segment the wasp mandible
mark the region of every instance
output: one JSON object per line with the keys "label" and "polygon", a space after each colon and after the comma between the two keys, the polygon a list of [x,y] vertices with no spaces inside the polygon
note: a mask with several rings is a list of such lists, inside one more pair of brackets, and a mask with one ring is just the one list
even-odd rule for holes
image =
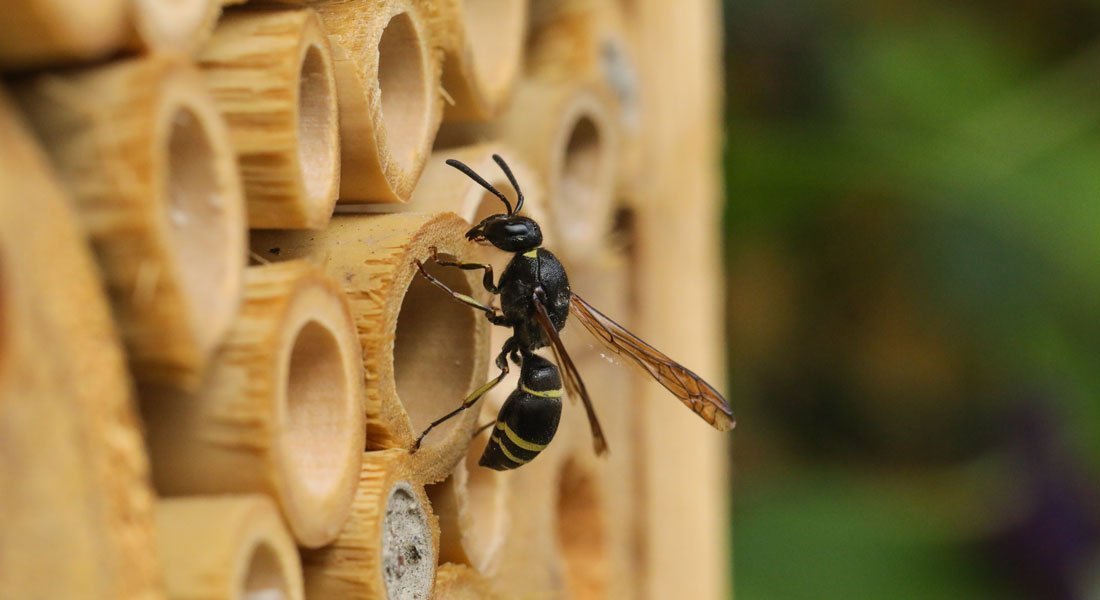
{"label": "wasp mandible", "polygon": [[[431,423],[415,442],[413,452],[431,430],[469,408],[509,374],[509,360],[521,368],[519,384],[503,404],[495,421],[487,425],[495,430],[478,464],[496,470],[514,469],[534,459],[552,441],[559,423],[564,393],[583,401],[597,454],[607,452],[607,443],[587,389],[559,336],[570,313],[609,349],[627,358],[648,373],[699,416],[721,432],[731,430],[736,422],[728,403],[716,389],[687,368],[663,354],[603,314],[571,291],[564,267],[554,254],[542,247],[543,237],[537,221],[519,214],[524,202],[522,191],[508,164],[497,154],[492,156],[515,190],[517,200],[514,208],[504,195],[465,164],[452,158],[446,164],[460,171],[498,198],[507,211],[489,216],[468,231],[465,238],[475,243],[487,243],[514,255],[495,284],[492,265],[462,262],[432,250],[430,259],[440,266],[483,271],[483,285],[489,292],[500,297],[500,308],[486,305],[469,296],[454,291],[424,269],[419,259],[415,262],[422,276],[458,301],[483,312],[492,324],[513,329],[513,335],[504,343],[494,362],[501,373],[471,393],[458,408]],[[557,366],[534,352],[540,348],[551,347]]]}

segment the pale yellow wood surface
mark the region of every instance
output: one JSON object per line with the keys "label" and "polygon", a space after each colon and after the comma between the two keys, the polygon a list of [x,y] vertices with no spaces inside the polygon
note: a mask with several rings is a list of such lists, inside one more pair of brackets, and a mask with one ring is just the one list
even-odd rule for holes
{"label": "pale yellow wood surface", "polygon": [[233,495],[159,500],[156,513],[158,548],[163,559],[163,576],[169,599],[175,600],[248,600],[272,598],[287,600],[303,600],[302,572],[292,538],[280,522],[276,508],[266,496]]}
{"label": "pale yellow wood surface", "polygon": [[[478,249],[463,238],[469,225],[452,213],[405,213],[388,215],[338,215],[323,232],[258,232],[253,235],[253,252],[266,260],[308,259],[341,284],[350,301],[359,335],[367,377],[368,448],[409,448],[429,423],[458,406],[466,395],[484,382],[488,361],[488,322],[478,313],[456,301],[418,275],[414,260],[427,261],[431,248],[469,260]],[[413,470],[426,484],[444,479],[465,452],[478,412],[471,409],[431,433],[413,458]],[[455,291],[487,300],[476,273],[425,265]]]}
{"label": "pale yellow wood surface", "polygon": [[432,28],[438,45],[445,51],[442,86],[454,104],[449,103],[445,110],[445,118],[449,120],[484,120],[496,117],[508,101],[513,87],[521,71],[527,27],[528,0],[439,0],[425,4],[432,17]]}
{"label": "pale yellow wood surface", "polygon": [[197,382],[205,363],[227,330],[238,308],[246,248],[244,205],[234,155],[224,124],[193,65],[168,56],[121,60],[102,67],[37,75],[21,82],[17,95],[65,182],[95,250],[136,376],[142,380]]}
{"label": "pale yellow wood surface", "polygon": [[0,68],[24,68],[54,63],[76,62],[98,58],[108,53],[121,44],[126,28],[128,13],[128,0],[103,0],[92,2],[85,0],[8,0],[0,12]]}
{"label": "pale yellow wood surface", "polygon": [[[637,202],[640,332],[649,341],[715,383],[724,381],[720,254],[721,215],[720,144],[721,140],[719,4],[710,0],[643,0],[636,4],[645,134],[643,173]],[[645,598],[724,598],[730,595],[728,446],[732,435],[712,431],[658,386],[646,383],[641,399],[644,471],[642,521],[644,531],[642,575]]]}
{"label": "pale yellow wood surface", "polygon": [[365,598],[428,598],[433,583],[439,546],[438,526],[423,488],[416,480],[407,452],[399,448],[365,453],[359,485],[352,507],[351,515],[339,537],[334,543],[322,549],[303,552],[302,559],[308,597],[317,600],[337,600]]}
{"label": "pale yellow wood surface", "polygon": [[0,557],[0,598],[34,598],[140,599],[160,597],[153,534],[152,494],[147,481],[147,466],[121,346],[89,247],[62,187],[5,92],[0,90],[0,259]]}
{"label": "pale yellow wood surface", "polygon": [[160,52],[178,54],[192,54],[207,41],[222,10],[222,0],[126,0],[130,10],[129,40],[127,45],[130,49],[142,52]]}
{"label": "pale yellow wood surface", "polygon": [[212,95],[225,119],[239,161],[251,228],[322,228],[330,219],[339,189],[340,167],[339,124],[335,76],[328,37],[315,13],[307,8],[235,12],[222,18],[211,40],[200,51],[198,61]]}
{"label": "pale yellow wood surface", "polygon": [[315,6],[331,38],[339,96],[342,163],[340,202],[402,202],[408,199],[424,166],[442,117],[443,103],[439,86],[442,52],[431,45],[432,37],[421,4],[410,0],[334,0]]}
{"label": "pale yellow wood surface", "polygon": [[334,540],[347,516],[358,478],[359,466],[365,442],[365,395],[362,357],[350,308],[339,285],[303,261],[249,267],[241,311],[197,391],[189,393],[162,387],[144,389],[143,416],[147,425],[155,486],[162,495],[230,493],[263,493],[275,498],[299,546],[317,547]]}

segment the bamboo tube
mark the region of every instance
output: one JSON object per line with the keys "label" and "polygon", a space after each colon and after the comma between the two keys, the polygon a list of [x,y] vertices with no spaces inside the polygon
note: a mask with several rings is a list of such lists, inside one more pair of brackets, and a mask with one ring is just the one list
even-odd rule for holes
{"label": "bamboo tube", "polygon": [[[453,211],[473,225],[486,217],[503,212],[505,207],[495,196],[467,177],[446,164],[447,159],[456,159],[466,163],[506,196],[515,207],[516,195],[505,175],[492,159],[492,154],[499,154],[506,160],[520,184],[525,196],[523,214],[543,224],[549,224],[544,190],[540,178],[526,163],[521,155],[507,146],[497,143],[487,143],[439,150],[433,153],[406,208],[411,211],[424,212]],[[544,238],[553,240],[552,232],[544,228]]]}
{"label": "bamboo tube", "polygon": [[428,487],[428,494],[440,524],[440,560],[469,565],[481,573],[494,573],[501,558],[500,553],[506,538],[510,534],[511,516],[508,501],[511,494],[508,477],[503,473],[478,466],[478,461],[489,439],[487,431],[474,439],[464,461],[460,461],[449,478],[440,483]]}
{"label": "bamboo tube", "polygon": [[[637,261],[647,270],[639,285],[639,321],[648,341],[714,382],[722,382],[724,338],[722,324],[721,215],[723,200],[720,165],[722,140],[720,6],[708,0],[687,0],[670,4],[664,0],[635,0],[637,15],[643,103],[649,123],[643,138],[643,194],[637,203],[638,243]],[[662,396],[666,392],[658,386],[647,386],[638,402],[643,442],[639,449],[645,468],[641,522],[645,524],[643,544],[644,562],[639,569],[644,598],[730,598],[729,519],[729,437],[701,426],[696,417]],[[691,511],[682,510],[685,496],[692,497]],[[676,312],[684,318],[669,319]]]}
{"label": "bamboo tube", "polygon": [[96,268],[62,187],[5,92],[0,88],[0,251],[0,570],[0,598],[78,598],[129,599],[158,597],[152,497],[147,481],[147,466],[121,347]]}
{"label": "bamboo tube", "polygon": [[132,49],[150,53],[157,52],[180,54],[193,54],[207,41],[221,13],[223,0],[127,0],[131,9],[131,19],[128,46]]}
{"label": "bamboo tube", "polygon": [[450,124],[442,131],[436,146],[454,148],[489,139],[498,139],[515,150],[544,181],[550,220],[542,224],[552,229],[557,240],[555,250],[564,255],[582,258],[601,247],[610,226],[620,143],[614,120],[614,105],[605,87],[578,80],[557,81],[535,77],[520,82],[509,110],[498,120],[486,125]]}
{"label": "bamboo tube", "polygon": [[[464,260],[476,260],[478,247],[464,239],[468,224],[453,214],[404,213],[388,215],[338,215],[324,232],[253,232],[253,251],[267,260],[309,258],[342,285],[351,302],[367,373],[368,449],[411,447],[417,435],[432,421],[457,407],[468,393],[484,383],[488,360],[488,322],[476,311],[455,301],[418,274],[413,260],[427,261],[431,247]],[[426,483],[442,480],[464,454],[478,415],[478,405],[433,431],[412,458],[415,473]],[[429,260],[424,267],[457,291],[488,302],[478,273],[434,266]]]}
{"label": "bamboo tube", "polygon": [[436,572],[436,580],[432,598],[436,600],[494,600],[500,598],[495,592],[489,582],[476,571],[463,565],[447,563],[439,566]]}
{"label": "bamboo tube", "polygon": [[[639,417],[638,397],[645,386],[657,386],[621,358],[608,353],[582,331],[567,338],[573,358],[584,377],[612,450],[607,456],[595,458],[587,431],[588,425],[581,411],[570,411],[561,424],[572,434],[568,442],[571,462],[583,467],[602,506],[598,519],[603,525],[604,547],[602,558],[606,596],[616,598],[635,598],[639,596],[637,572],[641,567],[638,556],[640,523],[638,490],[646,465],[639,460],[637,433]],[[630,263],[630,253],[636,246],[631,218],[619,215],[607,249],[570,269],[571,285],[590,302],[620,323],[643,336],[647,333],[636,327],[634,304],[638,297],[634,290],[637,265]],[[675,405],[675,398],[667,396],[652,401]]]}
{"label": "bamboo tube", "polygon": [[567,598],[608,598],[609,582],[607,529],[605,509],[593,466],[571,459],[565,463],[559,476],[559,492],[557,496],[557,535],[564,564],[563,572]]}
{"label": "bamboo tube", "polygon": [[[558,474],[569,453],[571,428],[560,427],[553,443],[535,460],[519,469],[503,474],[507,481],[507,493],[503,510],[508,517],[507,526],[502,532],[500,548],[494,551],[495,559],[476,567],[482,575],[491,580],[497,593],[506,598],[535,597],[564,597],[564,567],[557,535]],[[563,417],[573,412],[582,413],[577,406],[570,404],[564,408]]]}
{"label": "bamboo tube", "polygon": [[84,71],[41,75],[23,82],[17,89],[22,105],[53,158],[75,200],[84,227],[91,237],[129,353],[135,376],[140,380],[196,382],[208,357],[228,327],[238,306],[245,255],[245,223],[238,174],[224,125],[195,70],[170,58],[142,58]]}
{"label": "bamboo tube", "polygon": [[333,540],[346,519],[356,484],[365,436],[362,360],[348,303],[337,285],[304,262],[293,262],[248,268],[242,309],[200,391],[194,394],[151,392],[143,407],[156,487],[164,495],[263,492],[276,499],[298,544],[313,548]]}
{"label": "bamboo tube", "polygon": [[383,598],[408,599],[427,599],[431,592],[438,553],[438,528],[424,490],[412,477],[407,453],[400,448],[366,453],[363,460],[360,483],[353,505],[351,516],[337,540],[325,548],[303,552],[302,557],[307,596],[313,600]]}
{"label": "bamboo tube", "polygon": [[271,501],[264,496],[218,496],[160,500],[156,514],[159,551],[164,558],[163,575],[169,599],[247,600],[271,599],[303,600],[302,571],[292,539],[283,526]]}
{"label": "bamboo tube", "polygon": [[339,188],[340,164],[336,86],[328,40],[316,14],[309,10],[237,12],[226,15],[198,58],[211,93],[225,118],[238,156],[247,203],[249,225],[254,228],[321,228],[329,221]]}
{"label": "bamboo tube", "polygon": [[[609,99],[598,87],[583,85],[559,85],[549,81],[527,80],[518,90],[511,109],[502,121],[503,138],[525,156],[532,168],[544,176],[548,190],[549,208],[561,253],[582,258],[601,246],[610,227],[619,144]],[[545,115],[538,119],[529,119],[530,114]]]}
{"label": "bamboo tube", "polygon": [[433,27],[438,43],[444,51],[443,87],[454,101],[445,110],[446,120],[483,120],[492,118],[498,114],[508,99],[520,71],[527,24],[528,0],[444,0],[437,3]]}
{"label": "bamboo tube", "polygon": [[635,196],[641,163],[641,144],[643,108],[641,100],[640,75],[635,41],[627,26],[624,8],[611,2],[592,2],[588,0],[566,0],[561,2],[537,2],[534,6],[526,69],[541,78],[556,81],[583,80],[610,92],[608,96],[612,103],[612,121],[620,138],[617,165],[617,186],[619,195]]}
{"label": "bamboo tube", "polygon": [[41,66],[51,63],[86,61],[103,57],[121,44],[126,26],[126,0],[101,0],[94,2],[83,0],[8,0],[0,14],[0,68],[5,69]]}
{"label": "bamboo tube", "polygon": [[428,155],[442,116],[442,102],[439,91],[441,56],[431,45],[431,34],[422,11],[427,6],[416,0],[338,0],[314,5],[332,41],[339,98],[342,169],[339,202],[404,202],[409,198]]}

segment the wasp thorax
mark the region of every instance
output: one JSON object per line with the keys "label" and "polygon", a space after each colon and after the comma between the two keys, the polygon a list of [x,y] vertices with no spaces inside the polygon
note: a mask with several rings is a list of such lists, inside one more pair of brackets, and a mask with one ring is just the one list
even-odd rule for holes
{"label": "wasp thorax", "polygon": [[466,234],[467,238],[476,241],[487,241],[499,249],[508,252],[522,252],[539,247],[543,240],[541,230],[537,222],[527,217],[498,214],[486,218]]}

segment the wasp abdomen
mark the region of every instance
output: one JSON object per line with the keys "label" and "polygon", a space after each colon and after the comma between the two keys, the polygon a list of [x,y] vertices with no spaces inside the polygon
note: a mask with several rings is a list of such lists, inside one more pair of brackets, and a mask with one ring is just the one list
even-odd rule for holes
{"label": "wasp abdomen", "polygon": [[519,386],[511,393],[499,412],[490,440],[479,462],[481,466],[497,470],[507,470],[519,467],[534,459],[553,439],[560,420],[563,390],[557,368],[551,363],[536,355],[529,354],[524,357]]}

